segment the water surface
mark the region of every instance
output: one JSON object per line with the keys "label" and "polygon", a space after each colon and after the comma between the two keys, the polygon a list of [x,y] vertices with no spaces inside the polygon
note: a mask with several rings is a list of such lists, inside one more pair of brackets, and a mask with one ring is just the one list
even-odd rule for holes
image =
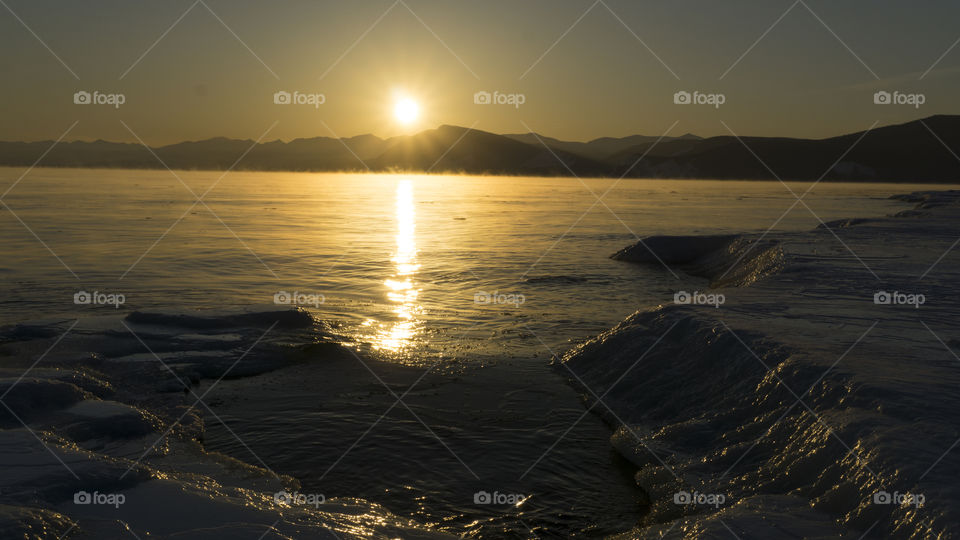
{"label": "water surface", "polygon": [[[13,187],[4,200],[12,211],[0,210],[2,322],[103,316],[134,311],[191,311],[300,305],[325,323],[357,354],[332,358],[319,353],[297,366],[253,378],[218,383],[207,398],[224,423],[208,418],[206,446],[299,478],[304,489],[331,497],[362,497],[455,533],[489,537],[610,533],[632,527],[644,513],[644,498],[632,484],[632,469],[609,449],[610,428],[584,409],[578,396],[548,361],[575,342],[607,329],[632,312],[672,301],[674,291],[706,286],[699,280],[656,266],[638,266],[609,260],[610,254],[644,236],[803,230],[838,218],[880,216],[907,207],[886,197],[924,186],[821,183],[805,198],[809,211],[781,183],[393,175],[364,175],[35,169],[17,183],[21,169],[0,169],[0,188]],[[121,308],[74,304],[78,291],[124,295]],[[523,495],[521,505],[482,505],[473,500],[478,491]],[[810,184],[789,184],[801,194]]]}

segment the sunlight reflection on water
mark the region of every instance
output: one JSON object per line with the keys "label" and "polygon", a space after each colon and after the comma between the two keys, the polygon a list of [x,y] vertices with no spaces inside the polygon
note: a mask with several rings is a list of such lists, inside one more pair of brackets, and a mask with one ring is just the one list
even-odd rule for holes
{"label": "sunlight reflection on water", "polygon": [[[434,365],[438,358],[491,362],[518,357],[531,358],[568,348],[571,341],[600,333],[634,311],[671,301],[675,290],[686,286],[659,266],[632,265],[609,259],[609,255],[637,241],[635,235],[761,233],[777,222],[776,231],[812,229],[820,223],[810,212],[787,212],[795,198],[778,182],[659,180],[620,182],[610,179],[527,178],[424,175],[233,172],[211,193],[210,206],[217,212],[184,212],[193,202],[181,181],[203,192],[223,174],[210,171],[183,171],[180,181],[164,171],[37,169],[5,199],[43,243],[6,212],[0,212],[0,321],[10,324],[39,319],[77,316],[73,296],[80,288],[125,294],[127,311],[276,310],[275,293],[285,290],[324,297],[322,304],[300,306],[330,325],[331,336],[364,351],[374,350],[403,364]],[[887,200],[890,194],[935,188],[918,184],[820,184],[805,198],[822,220],[883,215],[907,208],[903,202]],[[489,293],[524,296],[524,305],[476,302]],[[608,211],[594,208],[584,184],[597,193],[611,190]],[[0,190],[16,182],[24,170],[0,167]],[[808,185],[797,183],[791,189],[805,191]],[[82,276],[82,285],[64,266]]]}
{"label": "sunlight reflection on water", "polygon": [[401,352],[412,343],[418,332],[420,325],[418,318],[424,311],[418,302],[420,290],[413,281],[420,266],[417,260],[416,229],[416,214],[412,181],[404,179],[398,182],[396,192],[396,220],[397,224],[396,251],[391,260],[394,266],[394,275],[384,281],[387,299],[394,304],[393,311],[397,318],[393,323],[382,323],[373,341],[374,348],[391,352]]}

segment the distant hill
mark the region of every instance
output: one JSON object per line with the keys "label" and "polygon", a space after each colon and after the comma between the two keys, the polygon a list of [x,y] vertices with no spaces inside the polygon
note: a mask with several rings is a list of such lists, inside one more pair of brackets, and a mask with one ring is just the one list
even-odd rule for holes
{"label": "distant hill", "polygon": [[[339,139],[326,137],[267,142],[254,145],[254,141],[219,138],[168,145],[151,149],[167,166],[177,169],[223,170],[235,166],[239,170],[333,171],[420,171],[489,174],[568,176],[662,178],[817,180],[873,181],[960,182],[960,124],[960,117],[944,115],[830,138],[817,140],[763,137],[699,137],[692,135],[663,138],[639,135],[582,142],[563,141],[532,133],[501,135],[455,126],[443,126],[411,135],[383,139],[370,135]],[[87,142],[60,142],[42,160],[39,165],[59,167],[163,168],[154,155],[140,144],[101,141]],[[0,166],[30,166],[50,148],[52,141],[34,142],[0,142]]]}
{"label": "distant hill", "polygon": [[[628,174],[633,177],[677,177],[727,179],[768,179],[815,180],[880,181],[960,182],[960,116],[943,115],[891,126],[819,140],[781,138],[720,136],[694,141],[669,141],[654,148]],[[643,144],[611,157],[608,162],[619,170],[636,162],[650,148],[650,144]]]}
{"label": "distant hill", "polygon": [[452,126],[443,126],[411,136],[392,138],[386,151],[374,160],[370,167],[382,169],[482,172],[504,174],[568,176],[568,168],[579,176],[596,176],[609,174],[609,166],[587,157],[562,150],[551,150],[539,144],[529,144],[496,134]]}
{"label": "distant hill", "polygon": [[[113,143],[104,141],[86,142],[61,142],[43,158],[41,166],[82,167],[163,168],[157,156],[169,167],[178,169],[225,170],[242,158],[236,168],[240,170],[283,170],[306,171],[363,169],[361,161],[373,159],[383,153],[389,146],[387,142],[370,134],[357,137],[342,139],[320,137],[308,139],[298,139],[285,143],[280,140],[258,144],[251,149],[255,141],[220,138],[186,142],[153,148],[156,157],[139,143]],[[26,143],[20,142],[0,142],[0,165],[29,165],[38,159],[51,145],[52,141]]]}
{"label": "distant hill", "polygon": [[[621,138],[604,137],[587,142],[571,142],[563,141],[533,133],[525,134],[508,134],[504,136],[524,143],[538,145],[546,145],[554,149],[561,150],[603,161],[620,152],[646,144],[652,144],[662,138],[654,136],[635,135]],[[663,137],[661,143],[669,141],[682,140],[696,141],[701,139],[695,135],[687,134],[680,137]]]}

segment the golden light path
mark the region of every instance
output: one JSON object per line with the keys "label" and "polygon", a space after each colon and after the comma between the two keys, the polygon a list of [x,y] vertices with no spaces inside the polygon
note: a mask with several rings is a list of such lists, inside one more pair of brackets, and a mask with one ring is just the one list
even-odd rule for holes
{"label": "golden light path", "polygon": [[385,280],[384,284],[387,289],[387,299],[395,304],[393,311],[396,315],[398,320],[380,329],[374,341],[375,347],[393,352],[399,352],[411,343],[416,334],[418,322],[416,316],[422,312],[422,308],[418,303],[419,290],[415,286],[413,279],[420,266],[417,261],[417,253],[415,229],[416,225],[416,217],[412,182],[408,180],[400,180],[397,186],[396,197],[396,218],[397,224],[396,251],[391,260],[394,264],[394,277]]}

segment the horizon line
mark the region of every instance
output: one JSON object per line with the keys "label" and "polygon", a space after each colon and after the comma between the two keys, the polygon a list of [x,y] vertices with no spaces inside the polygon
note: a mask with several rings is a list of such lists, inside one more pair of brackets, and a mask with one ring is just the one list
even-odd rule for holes
{"label": "horizon line", "polygon": [[[662,136],[637,133],[623,136],[604,136],[586,140],[573,140],[561,139],[533,131],[522,133],[500,133],[451,124],[440,124],[435,127],[423,129],[414,133],[384,137],[368,133],[340,137],[319,135],[311,137],[299,137],[285,140],[280,138],[256,143],[258,145],[280,142],[286,144],[300,140],[326,139],[335,140],[347,140],[362,137],[373,137],[383,141],[408,137],[415,137],[431,131],[435,131],[445,127],[490,134],[505,137],[535,134],[542,138],[568,143],[589,144],[601,139],[624,139],[632,137],[644,137],[657,138]],[[846,132],[819,138],[810,138],[780,135],[740,135],[741,138],[769,138],[820,141],[840,137],[858,134],[868,130],[869,126],[860,131]],[[219,135],[200,139],[187,139],[174,142],[150,146],[150,148],[159,148],[180,144],[205,142],[218,139],[245,142],[255,142],[250,138],[239,138]],[[877,125],[873,129],[910,124],[940,117],[958,117],[960,114],[936,114],[910,120]],[[97,139],[75,139],[68,141],[61,140],[58,144],[85,143],[94,143],[101,142],[115,144],[132,144],[143,145],[139,140],[119,141],[117,140]],[[663,138],[679,138],[691,136],[704,140],[722,137],[729,137],[733,135],[723,135],[703,136],[688,132],[680,135],[662,135]],[[21,143],[28,144],[53,142],[54,138],[31,140],[2,140],[0,143]]]}

